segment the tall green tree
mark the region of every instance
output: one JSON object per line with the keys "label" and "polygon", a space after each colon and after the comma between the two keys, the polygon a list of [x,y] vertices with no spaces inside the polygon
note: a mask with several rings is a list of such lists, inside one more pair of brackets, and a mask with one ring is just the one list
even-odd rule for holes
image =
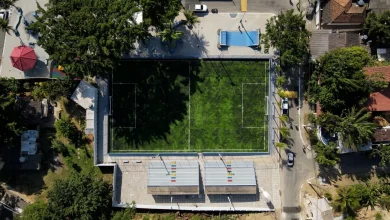
{"label": "tall green tree", "polygon": [[357,149],[361,146],[365,145],[370,141],[376,125],[370,121],[371,119],[371,112],[368,112],[363,108],[358,111],[353,107],[351,110],[342,112],[344,114],[340,116],[334,115],[328,112],[319,116],[318,122],[320,126],[330,133],[339,133],[343,142],[343,146],[349,148],[353,149]]}
{"label": "tall green tree", "polygon": [[308,59],[309,49],[309,38],[311,34],[306,28],[306,20],[302,14],[295,14],[293,10],[289,10],[285,12],[282,12],[276,16],[271,18],[272,19],[267,20],[265,32],[261,38],[264,45],[265,52],[268,53],[269,48],[273,47],[279,50],[281,54],[281,63],[283,67],[287,66],[296,65],[300,63],[304,62]]}
{"label": "tall green tree", "polygon": [[182,6],[180,1],[170,0],[136,0],[140,5],[142,9],[145,22],[151,25],[156,27],[160,30],[166,29],[165,28],[165,24],[166,24],[173,21],[173,19],[177,16],[179,11]]}
{"label": "tall green tree", "polygon": [[141,10],[138,2],[129,0],[74,0],[70,1],[54,0],[50,0],[45,11],[37,2],[39,11],[41,14],[33,24],[27,28],[40,34],[37,43],[44,48],[52,60],[54,60],[65,68],[65,72],[79,76],[88,75],[96,75],[105,74],[113,68],[115,60],[120,59],[134,49],[134,43],[138,40],[143,40],[148,34],[148,25],[141,24],[137,24],[134,15]]}
{"label": "tall green tree", "polygon": [[364,29],[367,31],[369,39],[373,41],[374,44],[387,44],[390,40],[390,11],[385,11],[385,12],[378,14],[375,12],[370,12],[367,17],[364,24]]}
{"label": "tall green tree", "polygon": [[337,189],[337,192],[338,198],[334,201],[334,205],[337,210],[342,212],[351,216],[355,216],[356,215],[356,211],[359,207],[360,206],[359,201],[360,200],[359,196],[356,191],[353,187],[345,187]]}
{"label": "tall green tree", "polygon": [[35,85],[32,92],[32,96],[37,99],[40,99],[47,98],[52,101],[57,101],[61,97],[70,97],[74,91],[74,90],[79,82],[79,81],[72,80],[68,78],[64,79],[59,79],[42,82]]}
{"label": "tall green tree", "polygon": [[48,193],[48,203],[47,212],[51,219],[105,219],[109,218],[111,211],[111,189],[108,183],[105,182],[101,179],[93,177],[93,175],[83,175],[76,173],[72,173],[72,175],[67,179],[60,180],[55,183],[53,188]]}
{"label": "tall green tree", "polygon": [[347,48],[342,48],[330,51],[321,57],[311,78],[309,84],[309,89],[310,101],[313,103],[319,101],[323,110],[339,115],[343,109],[346,109],[363,104],[366,100],[368,96],[378,84],[374,78],[365,76],[362,69],[370,62],[370,57],[367,51],[361,47],[349,47]]}
{"label": "tall green tree", "polygon": [[18,0],[0,0],[0,7],[1,7],[5,9],[9,9],[11,6],[16,7],[15,4]]}
{"label": "tall green tree", "polygon": [[317,144],[313,146],[314,151],[315,149],[316,154],[315,159],[319,165],[324,166],[335,166],[338,162],[339,164],[340,160],[339,156],[337,152],[338,150],[335,143],[334,142],[330,142],[328,145],[324,145],[322,142],[318,142]]}
{"label": "tall green tree", "polygon": [[21,118],[21,111],[23,107],[23,102],[17,98],[17,92],[19,88],[19,82],[13,78],[9,79],[4,78],[0,78],[0,120],[2,125],[0,127],[0,137],[1,147],[9,145],[13,145],[14,141],[16,141],[21,133],[21,127],[19,121]]}
{"label": "tall green tree", "polygon": [[186,24],[191,27],[192,26],[198,23],[200,23],[199,18],[195,15],[193,11],[187,9],[182,13],[185,15],[186,19]]}
{"label": "tall green tree", "polygon": [[156,35],[160,36],[162,41],[168,43],[169,47],[174,47],[175,43],[180,37],[180,36],[184,33],[173,28],[173,26],[172,22],[170,22],[163,31],[160,32]]}
{"label": "tall green tree", "polygon": [[23,213],[21,217],[21,219],[26,220],[43,220],[48,219],[47,206],[47,204],[41,201],[39,201],[27,206],[23,211]]}
{"label": "tall green tree", "polygon": [[373,149],[371,155],[373,157],[379,157],[380,159],[380,161],[379,166],[383,167],[387,166],[390,162],[390,145],[386,144],[382,145],[380,145],[374,148]]}
{"label": "tall green tree", "polygon": [[7,33],[9,35],[10,35],[10,31],[14,30],[12,29],[14,28],[10,25],[9,24],[9,19],[6,20],[0,19],[0,29]]}

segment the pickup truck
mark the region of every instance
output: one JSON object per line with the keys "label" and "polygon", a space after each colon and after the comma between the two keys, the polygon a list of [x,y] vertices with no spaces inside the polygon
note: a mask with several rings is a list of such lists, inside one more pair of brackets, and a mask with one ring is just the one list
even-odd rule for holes
{"label": "pickup truck", "polygon": [[208,10],[207,6],[202,4],[190,4],[189,6],[189,10],[195,12],[207,12]]}

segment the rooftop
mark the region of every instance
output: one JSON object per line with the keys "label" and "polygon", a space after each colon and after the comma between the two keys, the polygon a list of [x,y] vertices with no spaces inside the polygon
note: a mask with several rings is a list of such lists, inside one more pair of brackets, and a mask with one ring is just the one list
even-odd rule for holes
{"label": "rooftop", "polygon": [[328,0],[323,7],[322,19],[322,23],[329,25],[336,24],[347,24],[351,25],[358,24],[362,24],[364,21],[366,13],[366,6],[359,6],[355,3],[352,3],[352,0]]}
{"label": "rooftop", "polygon": [[385,128],[377,129],[375,130],[373,136],[372,141],[374,142],[381,143],[386,142],[390,142],[390,127],[383,127]]}
{"label": "rooftop", "polygon": [[[390,111],[390,84],[387,88],[383,88],[371,94],[370,95],[367,101],[367,107],[369,111]],[[375,67],[365,67],[363,72],[367,75],[371,75],[377,73],[382,73],[384,77],[386,82],[390,82],[390,66],[379,66]]]}

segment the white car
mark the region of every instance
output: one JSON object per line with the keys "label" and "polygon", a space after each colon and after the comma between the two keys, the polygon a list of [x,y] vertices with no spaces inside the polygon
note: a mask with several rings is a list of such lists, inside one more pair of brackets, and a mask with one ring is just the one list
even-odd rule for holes
{"label": "white car", "polygon": [[0,9],[0,18],[4,20],[7,20],[8,18],[8,11],[4,9]]}
{"label": "white car", "polygon": [[208,10],[207,5],[199,4],[191,4],[193,5],[189,5],[189,10],[196,12],[207,12]]}
{"label": "white car", "polygon": [[281,106],[283,115],[288,115],[289,107],[288,98],[283,98],[282,101]]}
{"label": "white car", "polygon": [[286,155],[288,155],[288,159],[287,164],[290,168],[291,167],[294,165],[294,154],[290,152]]}

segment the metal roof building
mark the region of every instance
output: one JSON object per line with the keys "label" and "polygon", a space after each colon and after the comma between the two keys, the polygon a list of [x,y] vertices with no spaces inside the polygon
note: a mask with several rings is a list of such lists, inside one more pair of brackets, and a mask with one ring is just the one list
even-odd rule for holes
{"label": "metal roof building", "polygon": [[245,161],[210,161],[204,162],[205,176],[205,193],[208,194],[256,194],[257,190],[256,177],[253,162]]}
{"label": "metal roof building", "polygon": [[159,195],[178,195],[199,194],[199,165],[197,161],[165,161],[161,160],[159,161],[153,161],[149,162],[148,173],[148,183],[147,188],[148,194]]}

